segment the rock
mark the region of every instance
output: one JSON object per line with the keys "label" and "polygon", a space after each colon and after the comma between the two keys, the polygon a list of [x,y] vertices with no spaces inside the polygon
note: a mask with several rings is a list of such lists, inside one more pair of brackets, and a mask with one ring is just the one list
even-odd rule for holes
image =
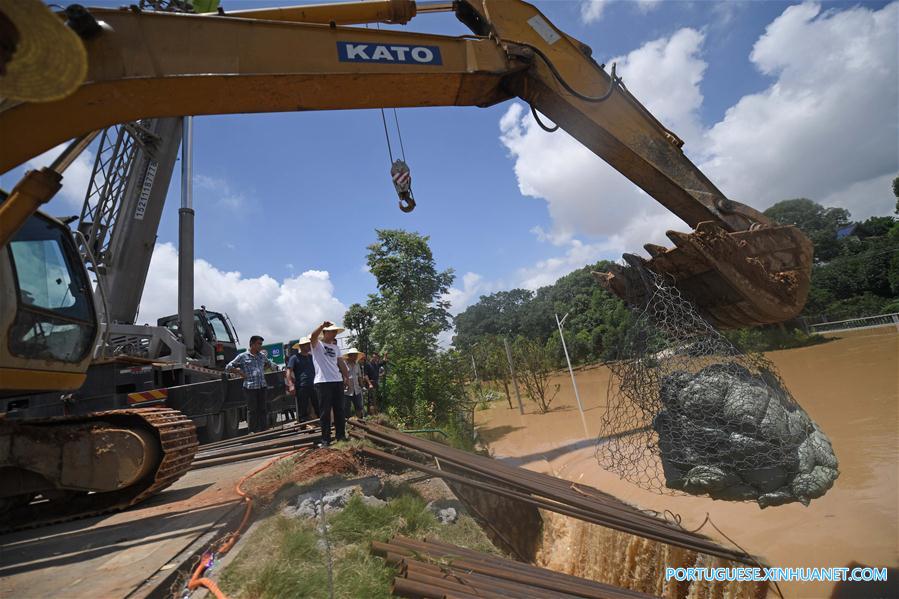
{"label": "rock", "polygon": [[728,390],[724,400],[724,405],[722,411],[725,426],[733,430],[752,434],[758,430],[761,422],[765,416],[767,408],[771,402],[771,397],[766,387],[735,379],[732,385]]}
{"label": "rock", "polygon": [[763,494],[768,493],[772,493],[776,490],[782,488],[787,483],[788,477],[788,473],[784,468],[778,467],[766,467],[739,471],[739,477]]}
{"label": "rock", "polygon": [[661,459],[666,487],[671,489],[682,490],[685,482],[684,478],[686,473],[685,469],[680,468],[669,460],[663,455]]}
{"label": "rock", "polygon": [[816,427],[810,438],[814,453],[816,465],[825,466],[834,469],[838,469],[838,461],[833,450],[831,443],[828,437]]}
{"label": "rock", "polygon": [[816,466],[808,473],[800,473],[796,475],[791,483],[790,488],[797,499],[807,505],[810,499],[814,499],[823,496],[826,491],[830,489],[839,474],[838,470],[824,466]]}
{"label": "rock", "polygon": [[703,493],[719,490],[740,483],[739,478],[731,473],[726,473],[722,469],[712,466],[704,466],[700,465],[693,468],[686,474],[683,487],[685,491],[692,493],[698,492]]}
{"label": "rock", "polygon": [[369,507],[382,507],[387,505],[387,502],[378,498],[373,496],[364,495],[360,498],[363,504]]}
{"label": "rock", "polygon": [[762,463],[766,462],[765,457],[772,451],[772,447],[761,441],[750,436],[738,433],[731,433],[728,438],[728,461],[732,464],[734,468],[746,467],[746,465]]}
{"label": "rock", "polygon": [[300,504],[289,505],[282,509],[282,514],[288,517],[297,518],[316,518],[321,512],[322,506],[315,498],[308,497],[299,503]]}
{"label": "rock", "polygon": [[357,495],[365,497],[360,486],[353,486],[349,487],[345,487],[333,490],[322,496],[322,503],[325,513],[329,513],[342,510],[352,498]]}
{"label": "rock", "polygon": [[806,474],[811,472],[815,466],[825,466],[832,469],[838,469],[838,461],[833,451],[829,438],[815,426],[813,432],[798,446],[799,472]]}
{"label": "rock", "polygon": [[660,398],[662,405],[669,409],[676,411],[681,409],[681,403],[679,399],[679,395],[683,389],[692,378],[691,373],[684,371],[676,371],[662,377],[660,385]]}
{"label": "rock", "polygon": [[788,412],[788,438],[791,444],[799,445],[814,429],[814,426],[809,418],[802,409],[797,408]]}
{"label": "rock", "polygon": [[775,373],[763,368],[756,375],[737,362],[711,364],[693,375],[683,370],[676,370],[662,377],[659,390],[660,405],[651,425],[658,435],[658,451],[667,487],[695,494],[707,494],[714,499],[742,501],[755,499],[762,508],[798,501],[807,505],[810,500],[821,496],[831,487],[838,474],[838,463],[829,439],[787,393]]}
{"label": "rock", "polygon": [[678,395],[678,400],[683,407],[683,413],[691,415],[696,415],[701,418],[715,418],[721,412],[724,398],[730,385],[730,381],[727,377],[714,375],[702,375],[698,374],[688,383],[684,387]]}
{"label": "rock", "polygon": [[712,423],[704,421],[697,423],[692,422],[681,416],[679,424],[679,433],[681,441],[690,443],[700,463],[719,463],[727,450],[727,445],[729,437],[727,433],[719,428],[715,428]]}
{"label": "rock", "polygon": [[759,495],[758,490],[751,486],[746,484],[736,484],[721,489],[710,492],[709,495],[712,499],[731,501],[740,501],[755,500]]}
{"label": "rock", "polygon": [[786,410],[778,397],[769,395],[770,399],[766,410],[763,417],[760,422],[758,428],[759,436],[767,440],[779,443],[783,443],[790,438],[789,421],[787,410]]}
{"label": "rock", "polygon": [[432,512],[441,524],[451,524],[456,522],[461,514],[466,510],[463,505],[458,499],[443,498],[431,501],[426,506],[428,510]]}
{"label": "rock", "polygon": [[789,489],[784,487],[775,491],[759,495],[757,500],[760,507],[763,509],[767,507],[777,506],[796,501],[796,498]]}
{"label": "rock", "polygon": [[455,523],[458,518],[458,513],[454,508],[449,507],[436,511],[435,516],[440,523],[445,525]]}
{"label": "rock", "polygon": [[370,496],[381,491],[381,480],[376,476],[370,476],[361,478],[346,480],[339,479],[298,495],[281,511],[285,516],[303,518],[312,518],[320,516],[322,512],[329,513],[343,509],[353,495]]}

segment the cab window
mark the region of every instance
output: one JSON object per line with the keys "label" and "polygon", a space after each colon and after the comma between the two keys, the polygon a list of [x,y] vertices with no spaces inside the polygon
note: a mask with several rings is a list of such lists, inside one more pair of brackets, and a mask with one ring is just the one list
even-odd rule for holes
{"label": "cab window", "polygon": [[90,351],[96,328],[91,290],[74,246],[69,238],[67,229],[43,216],[35,214],[17,233],[9,245],[9,254],[16,280],[18,301],[16,317],[11,327],[8,339],[10,351],[15,355],[27,358],[80,362]]}
{"label": "cab window", "polygon": [[233,343],[234,341],[226,324],[220,314],[207,312],[206,314],[209,322],[213,329],[215,335],[216,341],[226,343]]}

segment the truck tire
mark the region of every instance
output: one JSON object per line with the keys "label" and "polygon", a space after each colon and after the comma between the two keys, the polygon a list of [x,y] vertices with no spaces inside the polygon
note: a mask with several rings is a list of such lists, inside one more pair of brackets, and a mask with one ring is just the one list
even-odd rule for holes
{"label": "truck tire", "polygon": [[224,438],[227,439],[232,438],[237,436],[241,419],[240,410],[239,408],[233,408],[223,411],[224,417],[223,419],[224,423]]}
{"label": "truck tire", "polygon": [[206,421],[206,426],[198,430],[200,443],[210,443],[223,440],[225,431],[225,412],[220,412],[216,414],[207,416]]}

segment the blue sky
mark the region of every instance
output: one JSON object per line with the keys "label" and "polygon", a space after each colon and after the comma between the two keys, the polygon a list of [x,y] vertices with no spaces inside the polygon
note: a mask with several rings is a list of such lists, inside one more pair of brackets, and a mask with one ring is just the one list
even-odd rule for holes
{"label": "blue sky", "polygon": [[[455,268],[454,312],[486,293],[515,286],[536,287],[586,263],[638,250],[645,241],[663,242],[664,228],[686,228],[564,134],[549,135],[535,129],[528,113],[509,102],[489,108],[422,108],[397,110],[418,207],[409,215],[397,210],[380,110],[196,117],[194,158],[198,272],[197,302],[228,310],[242,332],[290,338],[323,318],[341,320],[343,308],[374,291],[374,278],[364,270],[366,247],[375,240],[375,228],[404,228],[428,235],[440,268]],[[619,73],[631,89],[659,118],[687,141],[686,151],[729,196],[761,208],[797,194],[849,207],[856,217],[889,213],[889,190],[882,185],[899,170],[897,135],[896,5],[883,2],[804,4],[777,2],[582,2],[566,0],[536,4],[557,27],[590,45],[599,63],[619,59]],[[171,263],[176,245],[180,170],[173,177],[140,319],[176,311]],[[454,35],[468,33],[451,14],[420,15],[407,26],[409,30]],[[64,194],[47,207],[54,214],[77,214],[85,178],[72,174]],[[263,3],[224,1],[225,10],[293,2]],[[386,110],[395,155],[399,153],[393,110]],[[12,188],[22,168],[0,176],[0,187]],[[834,146],[821,150],[825,138]]]}

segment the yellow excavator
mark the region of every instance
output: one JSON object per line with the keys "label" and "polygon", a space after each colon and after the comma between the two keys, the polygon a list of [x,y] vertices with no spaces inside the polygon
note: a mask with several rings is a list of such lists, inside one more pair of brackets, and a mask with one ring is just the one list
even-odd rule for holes
{"label": "yellow excavator", "polygon": [[[749,327],[785,321],[799,314],[807,297],[813,246],[795,227],[776,225],[758,211],[725,197],[682,152],[683,141],[654,117],[628,90],[616,72],[592,60],[590,47],[557,29],[536,7],[518,0],[456,0],[448,3],[381,0],[198,14],[132,8],[104,9],[74,5],[54,14],[36,1],[0,0],[0,174],[66,141],[75,140],[51,167],[30,171],[0,204],[0,388],[7,407],[32,393],[56,393],[64,405],[67,393],[80,387],[99,332],[88,279],[66,226],[36,211],[58,191],[64,169],[100,128],[148,117],[419,106],[489,106],[517,97],[528,103],[544,129],[543,114],[687,223],[693,233],[669,232],[674,248],[645,245],[649,259],[626,255],[628,266],[598,276],[602,285],[632,302],[640,298],[642,268],[666,275],[716,326]],[[169,484],[187,469],[197,443],[189,420],[165,409],[106,411],[78,417],[52,415],[0,419],[0,504],[13,519],[56,519],[126,507]],[[452,12],[473,33],[457,37],[355,27],[367,23],[404,24],[422,12]],[[42,59],[54,67],[36,66],[40,42],[50,46]],[[37,494],[49,500],[39,505],[31,501]]]}

